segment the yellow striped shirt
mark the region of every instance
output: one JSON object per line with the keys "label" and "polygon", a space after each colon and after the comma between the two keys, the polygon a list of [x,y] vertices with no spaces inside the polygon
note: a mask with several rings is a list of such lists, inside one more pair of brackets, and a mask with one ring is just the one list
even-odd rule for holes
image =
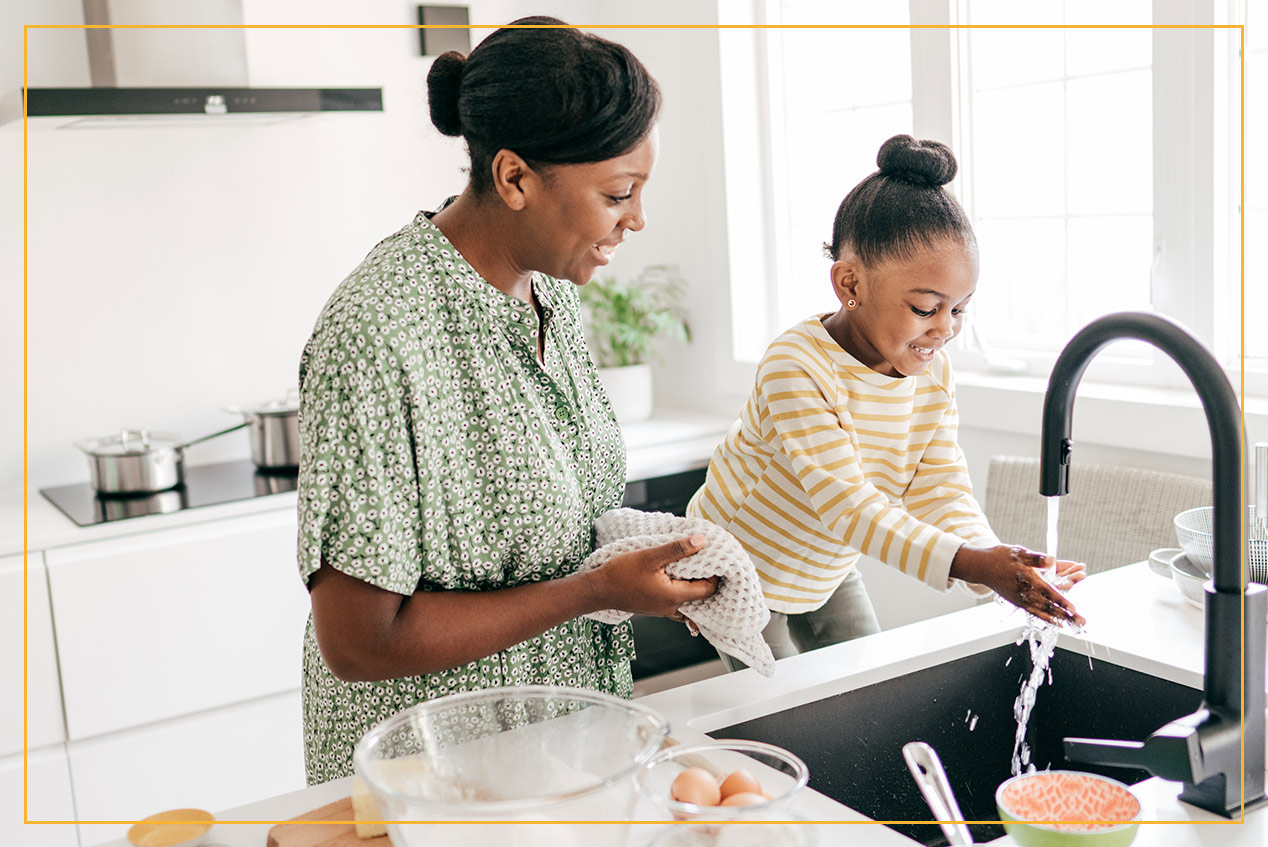
{"label": "yellow striped shirt", "polygon": [[862,364],[833,341],[816,316],[789,329],[771,344],[758,368],[755,389],[737,421],[712,456],[705,485],[694,496],[686,512],[724,527],[742,543],[756,564],[769,608],[784,613],[802,613],[821,607],[864,552],[937,589],[946,590],[953,583],[948,574],[955,552],[966,542],[987,546],[998,544],[974,496],[957,435],[957,415],[950,361],[942,349],[922,374],[904,378],[885,377]]}

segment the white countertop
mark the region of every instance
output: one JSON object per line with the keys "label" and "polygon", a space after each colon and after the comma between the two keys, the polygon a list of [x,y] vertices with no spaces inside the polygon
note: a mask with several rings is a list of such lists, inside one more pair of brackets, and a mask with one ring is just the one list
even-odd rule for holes
{"label": "white countertop", "polygon": [[[33,480],[24,503],[21,490],[6,492],[0,500],[0,556],[52,548],[273,511],[295,510],[297,499],[295,491],[170,513],[118,520],[87,527],[77,526],[39,492],[42,483]],[[714,416],[671,410],[658,410],[650,420],[623,426],[627,450],[627,481],[641,480],[706,466],[713,451],[733,421]]]}
{"label": "white countertop", "polygon": [[[1014,641],[1022,625],[1021,614],[990,603],[778,662],[775,677],[767,679],[750,670],[713,678],[646,697],[639,701],[669,717],[674,738],[682,742],[704,740],[706,732]],[[1203,613],[1185,604],[1175,587],[1140,563],[1090,577],[1070,595],[1089,622],[1085,639],[1063,634],[1060,647],[1193,687],[1202,687]],[[1179,784],[1151,778],[1135,787],[1145,806],[1145,821],[1134,843],[1137,847],[1219,845],[1262,847],[1268,840],[1268,812],[1253,812],[1244,823],[1227,821],[1177,801]],[[349,780],[341,780],[220,812],[219,822],[209,840],[234,847],[262,847],[273,824],[347,796]],[[841,822],[819,824],[820,845],[909,845],[913,842],[878,824],[861,822],[860,815],[812,791],[805,791],[793,809],[810,820]],[[631,845],[644,844],[656,827],[638,826]],[[125,847],[124,841],[115,841],[109,847]]]}

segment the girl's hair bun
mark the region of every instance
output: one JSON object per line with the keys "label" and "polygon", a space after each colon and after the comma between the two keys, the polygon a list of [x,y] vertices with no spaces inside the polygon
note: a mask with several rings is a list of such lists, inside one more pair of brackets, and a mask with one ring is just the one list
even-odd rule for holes
{"label": "girl's hair bun", "polygon": [[949,147],[937,141],[929,140],[918,140],[908,135],[899,135],[891,138],[882,145],[877,156],[877,165],[882,175],[915,185],[930,187],[942,186],[953,179],[958,168],[954,154]]}
{"label": "girl's hair bun", "polygon": [[448,51],[435,58],[427,77],[428,94],[430,115],[433,123],[441,133],[447,136],[458,136],[462,134],[462,124],[458,107],[461,80],[467,57],[456,51]]}

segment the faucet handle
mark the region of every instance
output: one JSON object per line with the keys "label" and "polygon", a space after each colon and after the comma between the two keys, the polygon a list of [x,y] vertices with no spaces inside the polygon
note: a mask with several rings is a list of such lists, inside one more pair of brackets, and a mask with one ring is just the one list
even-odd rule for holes
{"label": "faucet handle", "polygon": [[1063,741],[1065,756],[1069,762],[1141,769],[1161,778],[1189,783],[1202,782],[1205,778],[1198,726],[1208,718],[1209,712],[1204,707],[1197,712],[1166,724],[1142,742],[1066,737]]}

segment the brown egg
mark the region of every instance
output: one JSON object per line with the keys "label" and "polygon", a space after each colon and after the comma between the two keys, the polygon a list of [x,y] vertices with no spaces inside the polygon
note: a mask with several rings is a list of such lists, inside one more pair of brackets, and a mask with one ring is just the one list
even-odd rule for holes
{"label": "brown egg", "polygon": [[677,801],[702,806],[714,806],[719,804],[721,795],[717,782],[713,775],[703,768],[693,767],[685,770],[676,777],[671,786],[671,797]]}
{"label": "brown egg", "polygon": [[722,780],[720,787],[720,792],[723,799],[738,793],[746,793],[763,794],[762,789],[757,779],[746,770],[741,769],[732,773]]}
{"label": "brown egg", "polygon": [[738,792],[730,795],[721,801],[721,806],[744,806],[757,804],[766,802],[769,798],[762,794],[750,792]]}

